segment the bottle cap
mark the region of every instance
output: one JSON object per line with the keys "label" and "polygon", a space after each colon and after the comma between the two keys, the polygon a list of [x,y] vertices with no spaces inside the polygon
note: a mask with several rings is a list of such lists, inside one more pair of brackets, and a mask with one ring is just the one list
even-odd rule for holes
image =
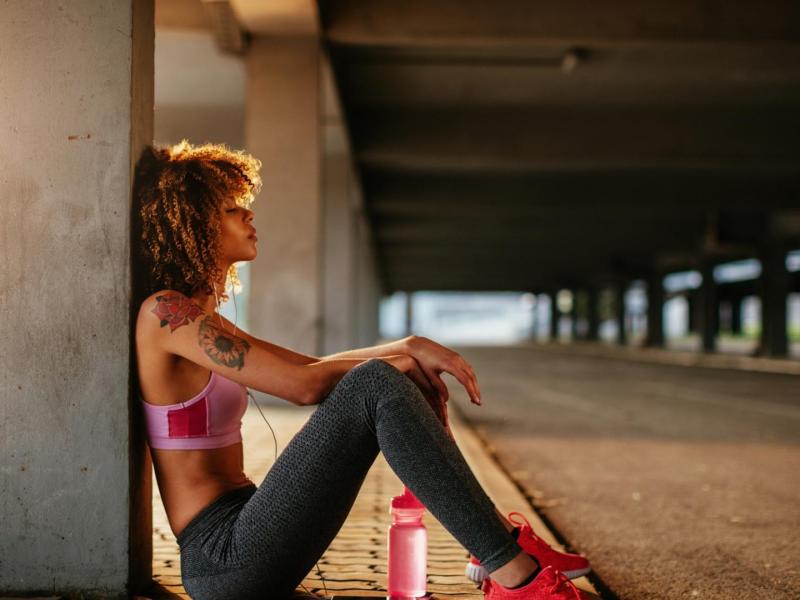
{"label": "bottle cap", "polygon": [[419,501],[408,488],[405,488],[404,493],[401,495],[393,497],[391,501],[391,509],[423,509],[425,508],[424,504]]}

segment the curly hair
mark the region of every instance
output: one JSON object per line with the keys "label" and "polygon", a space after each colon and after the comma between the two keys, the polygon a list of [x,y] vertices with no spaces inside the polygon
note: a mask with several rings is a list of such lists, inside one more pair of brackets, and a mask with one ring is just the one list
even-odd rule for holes
{"label": "curly hair", "polygon": [[[261,161],[242,151],[235,151],[222,144],[210,143],[194,146],[185,139],[172,146],[146,146],[135,167],[133,192],[134,242],[146,270],[142,276],[145,296],[161,289],[173,289],[189,296],[199,290],[212,295],[211,281],[219,281],[222,275],[217,264],[221,225],[220,208],[224,200],[232,197],[239,206],[249,207],[261,187],[260,169]],[[234,285],[238,285],[235,266],[227,274]],[[223,288],[220,298],[225,302],[229,297]]]}

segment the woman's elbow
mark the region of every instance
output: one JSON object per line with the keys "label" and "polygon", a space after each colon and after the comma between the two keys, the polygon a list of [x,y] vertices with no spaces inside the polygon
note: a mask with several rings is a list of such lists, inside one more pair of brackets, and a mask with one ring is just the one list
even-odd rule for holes
{"label": "woman's elbow", "polygon": [[317,394],[307,392],[301,395],[293,402],[299,406],[310,406],[318,404],[321,401]]}
{"label": "woman's elbow", "polygon": [[[302,388],[296,396],[296,403],[300,406],[312,406],[320,403],[324,396],[321,382],[319,382],[317,377],[306,377],[303,383]],[[314,375],[318,375],[316,372]]]}

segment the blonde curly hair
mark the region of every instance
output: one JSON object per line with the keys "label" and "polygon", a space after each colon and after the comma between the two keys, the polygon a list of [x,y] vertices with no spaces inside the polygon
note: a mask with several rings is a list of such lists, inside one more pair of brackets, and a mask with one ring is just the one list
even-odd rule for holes
{"label": "blonde curly hair", "polygon": [[[171,146],[146,146],[136,165],[133,190],[134,218],[134,242],[145,271],[142,275],[145,297],[161,289],[172,289],[190,296],[199,290],[209,295],[213,293],[211,282],[219,280],[222,274],[217,264],[220,236],[220,208],[224,200],[232,197],[238,205],[248,208],[261,188],[260,161],[247,153],[230,149],[224,144],[208,143],[194,146],[185,139]],[[226,283],[219,297],[224,302],[229,298],[225,290],[230,286],[237,289],[241,286],[234,264],[226,275]]]}

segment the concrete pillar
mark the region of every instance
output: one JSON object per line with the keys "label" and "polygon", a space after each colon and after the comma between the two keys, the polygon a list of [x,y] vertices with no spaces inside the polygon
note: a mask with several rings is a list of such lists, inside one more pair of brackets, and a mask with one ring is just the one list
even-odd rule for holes
{"label": "concrete pillar", "polygon": [[689,290],[684,294],[687,301],[687,329],[688,333],[694,333],[698,331],[698,305],[699,307],[698,298],[699,292],[696,290]]}
{"label": "concrete pillar", "polygon": [[663,322],[664,289],[663,284],[663,274],[659,272],[653,272],[648,279],[647,286],[647,328],[646,345],[654,347],[664,347]]}
{"label": "concrete pillar", "polygon": [[592,341],[597,341],[599,338],[599,296],[598,289],[594,286],[590,286],[587,291],[587,319],[588,323],[587,340]]}
{"label": "concrete pillar", "polygon": [[531,291],[533,298],[531,321],[531,326],[529,334],[529,339],[533,341],[538,339],[540,323],[539,308],[542,296]]}
{"label": "concrete pillar", "polygon": [[66,4],[34,0],[4,4],[0,21],[1,54],[0,144],[0,221],[2,248],[0,323],[2,377],[0,381],[0,495],[3,507],[0,516],[0,596],[26,595],[124,598],[151,578],[151,471],[131,382],[133,353],[130,213],[133,168],[144,146],[152,141],[154,24],[153,0],[108,2],[96,0]]}
{"label": "concrete pillar", "polygon": [[719,332],[729,332],[731,329],[730,317],[731,309],[730,307],[731,303],[729,298],[719,298],[718,306],[719,312]]}
{"label": "concrete pillar", "polygon": [[559,332],[560,312],[557,300],[558,290],[554,290],[549,293],[550,301],[550,334],[549,336],[551,341],[559,341]]}
{"label": "concrete pillar", "polygon": [[701,268],[702,282],[699,290],[697,314],[700,318],[698,323],[702,342],[701,349],[705,352],[715,352],[716,344],[719,325],[719,312],[717,292],[717,287],[713,277],[714,262],[704,258]]}
{"label": "concrete pillar", "polygon": [[259,256],[251,265],[249,296],[249,322],[252,334],[305,353],[321,355],[322,303],[322,251],[320,46],[317,36],[256,36],[246,56],[247,80],[245,116],[245,137],[247,150],[262,161],[263,188],[258,196],[254,224],[259,233]]}
{"label": "concrete pillar", "polygon": [[627,290],[627,283],[623,281],[616,284],[615,304],[616,316],[618,328],[618,332],[617,341],[619,345],[627,345],[626,313],[625,300],[625,294]]}
{"label": "concrete pillar", "polygon": [[743,298],[737,295],[732,297],[730,305],[731,309],[730,315],[731,325],[731,333],[734,335],[741,335],[742,331],[742,312],[741,310]]}
{"label": "concrete pillar", "polygon": [[776,245],[769,245],[761,249],[759,256],[762,266],[762,272],[758,284],[758,292],[761,299],[761,338],[759,343],[758,354],[775,357],[786,357],[788,352],[787,317],[787,300],[789,289],[789,273],[786,267],[786,249]]}
{"label": "concrete pillar", "polygon": [[356,318],[354,323],[355,329],[355,347],[373,346],[379,338],[379,308],[381,299],[387,292],[381,280],[375,253],[375,242],[372,236],[372,231],[363,211],[358,213],[356,221],[357,248],[356,265],[356,299],[355,310]]}
{"label": "concrete pillar", "polygon": [[413,291],[406,291],[406,301],[405,306],[406,310],[405,317],[405,335],[408,336],[413,334]]}
{"label": "concrete pillar", "polygon": [[360,346],[373,345],[377,339],[379,299],[377,275],[374,263],[374,246],[363,212],[363,196],[353,162],[350,142],[343,119],[338,94],[327,57],[323,57],[322,67],[323,115],[323,165],[322,169],[323,237],[323,248],[321,264],[323,286],[322,309],[322,354],[329,354]]}
{"label": "concrete pillar", "polygon": [[573,288],[572,293],[572,303],[570,311],[570,320],[571,340],[574,341],[578,339],[578,318],[579,314],[578,309],[578,302],[579,290]]}

